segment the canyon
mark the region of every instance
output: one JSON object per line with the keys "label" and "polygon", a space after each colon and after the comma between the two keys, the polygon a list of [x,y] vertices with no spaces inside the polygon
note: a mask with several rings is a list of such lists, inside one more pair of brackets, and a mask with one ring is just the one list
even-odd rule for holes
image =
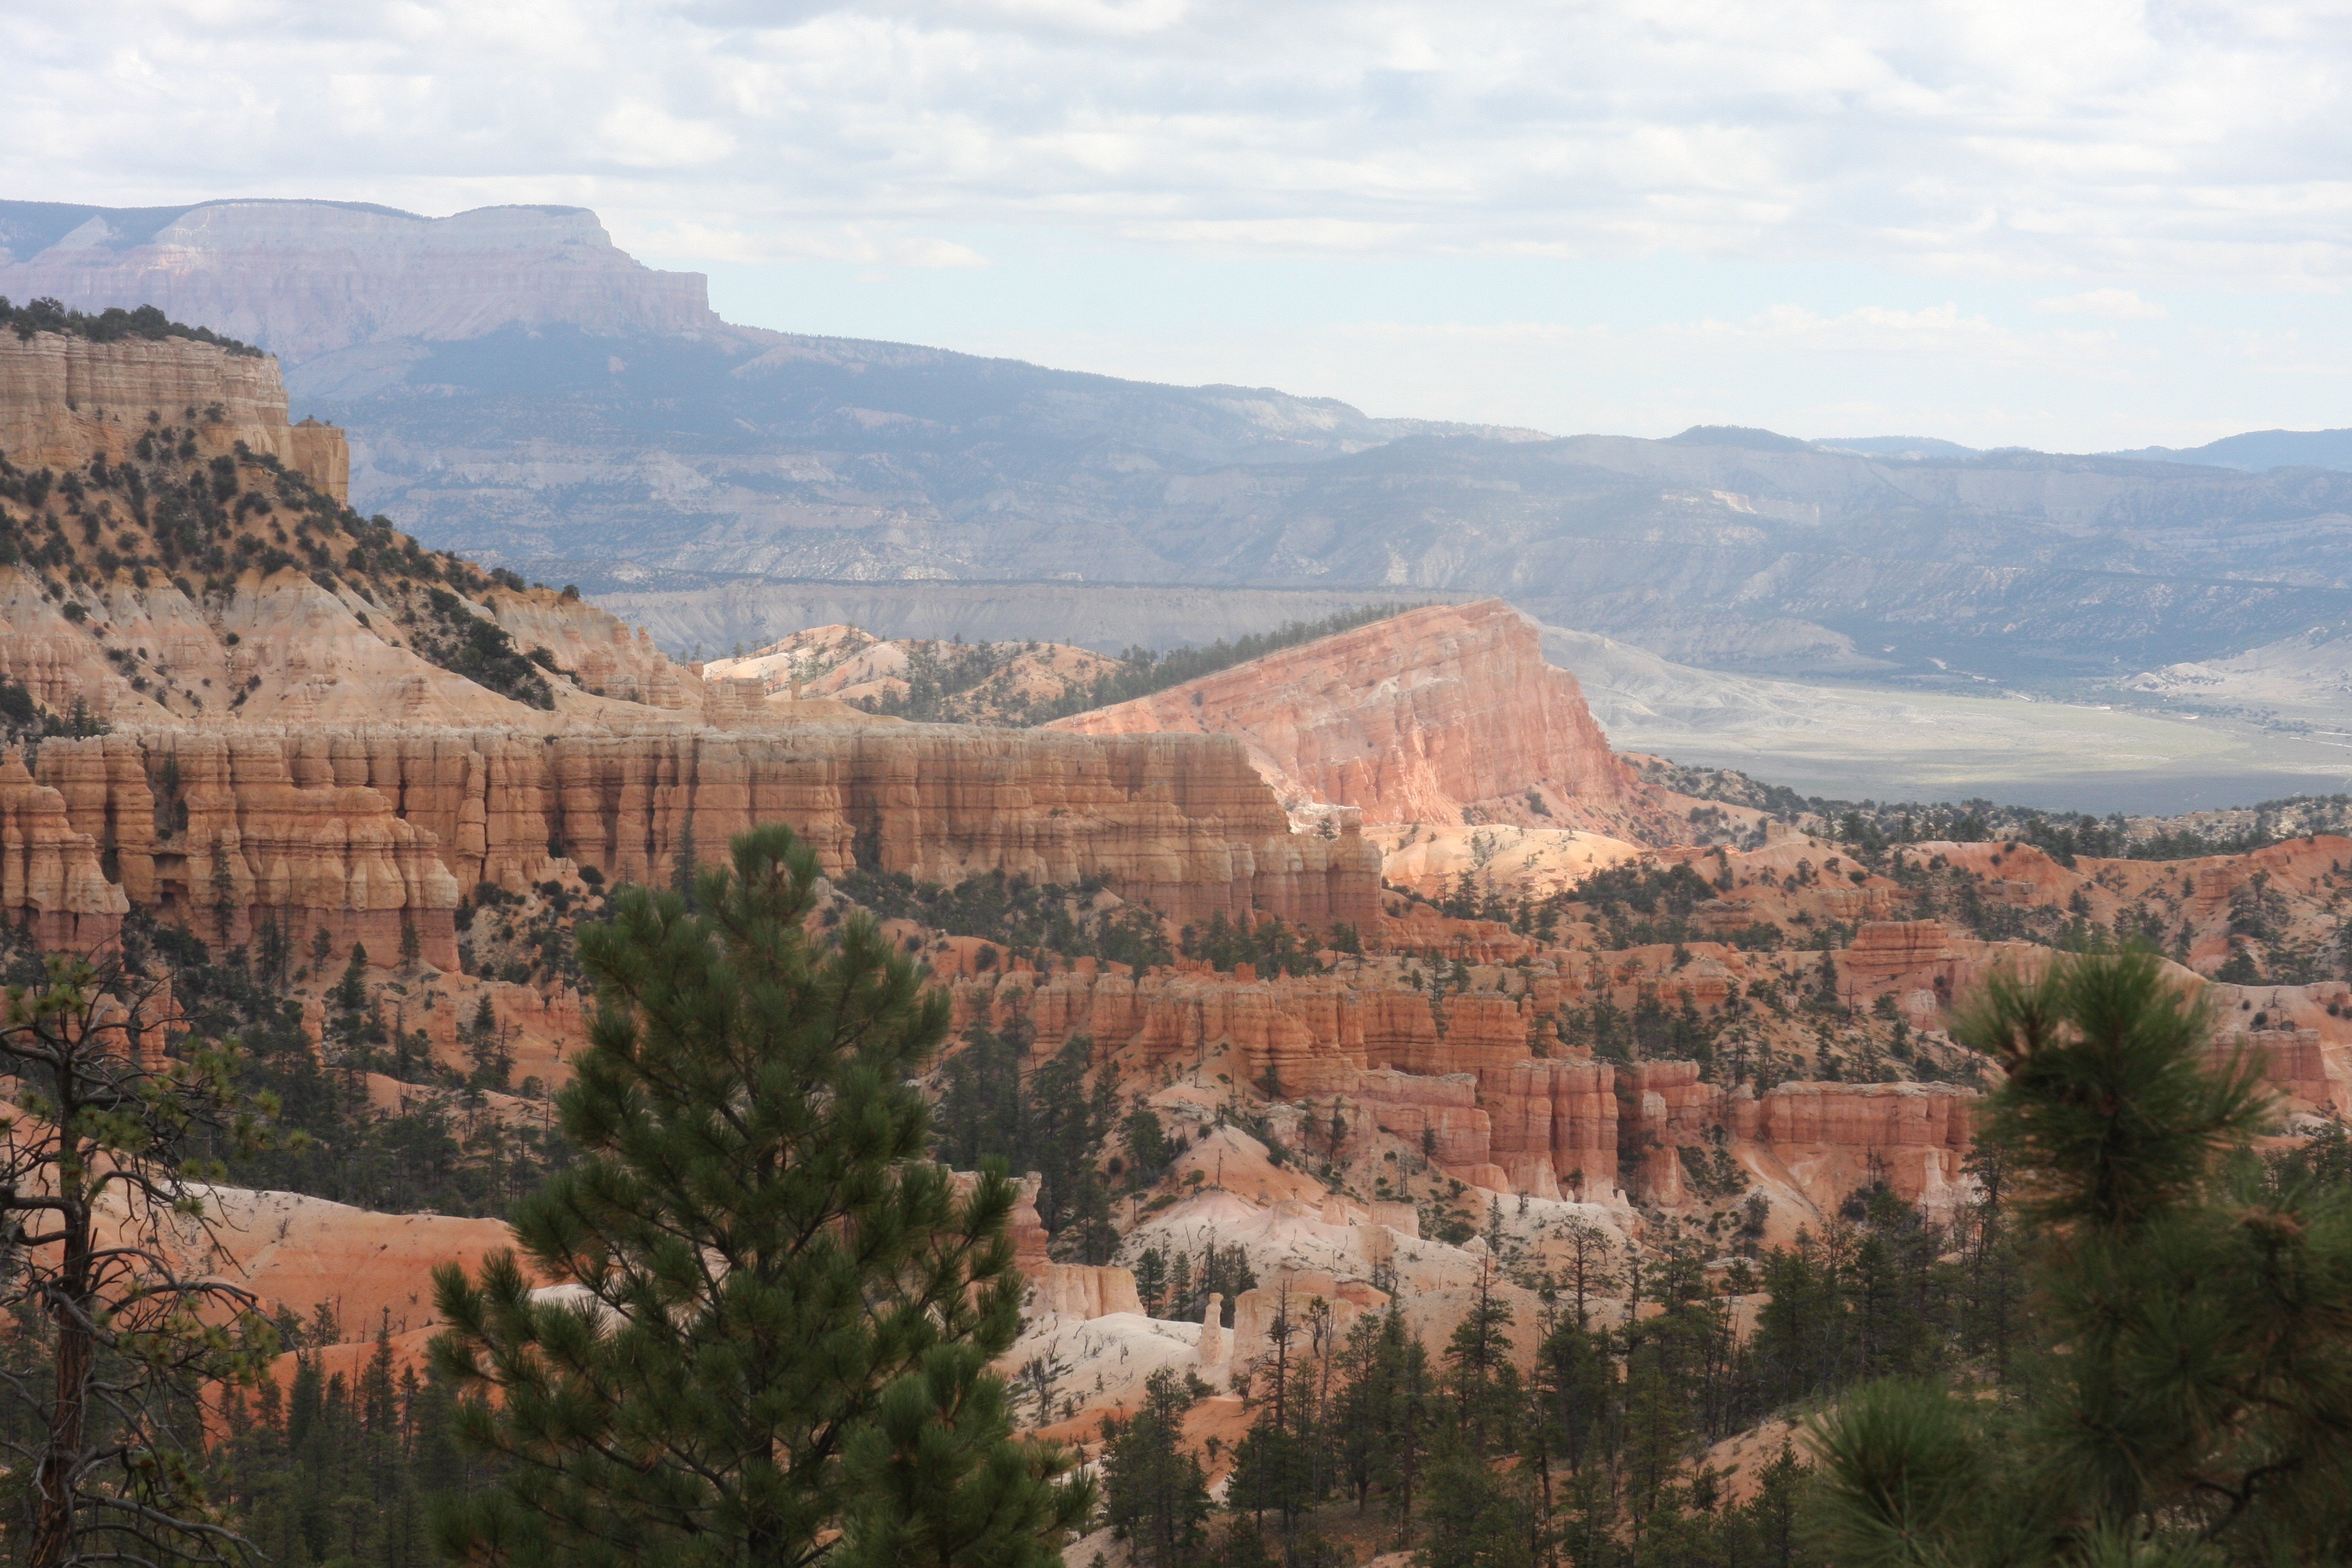
{"label": "canyon", "polygon": [[[2317,1127],[2352,1101],[2352,984],[2317,974],[2352,884],[2352,841],[2321,833],[2186,861],[2103,859],[2005,839],[1843,843],[1819,820],[1675,794],[1612,749],[1571,673],[1545,661],[1541,627],[1504,600],[1423,605],[1041,729],[1003,724],[1012,704],[1067,693],[1109,663],[1070,645],[1020,646],[980,722],[907,723],[855,707],[912,689],[913,652],[834,623],[740,658],[685,665],[583,595],[436,552],[341,502],[341,431],[289,423],[276,359],[184,341],[109,343],[40,332],[1,338],[0,691],[16,742],[0,758],[0,926],[34,948],[141,954],[194,975],[260,974],[308,1068],[349,1080],[378,1118],[464,1113],[500,1134],[545,1121],[591,1015],[568,941],[623,882],[677,889],[751,825],[790,823],[826,875],[817,933],[868,906],[948,1000],[960,1051],[1010,1041],[1028,1076],[1070,1062],[1123,1118],[1149,1110],[1169,1136],[1167,1163],[1117,1193],[1106,1243],[1080,1256],[1075,1226],[1047,1233],[1033,1181],[1013,1226],[1030,1311],[1009,1366],[1062,1367],[1039,1402],[1073,1437],[1135,1401],[1150,1371],[1181,1368],[1234,1402],[1292,1300],[1322,1300],[1339,1327],[1394,1302],[1434,1347],[1489,1293],[1512,1303],[1522,1352],[1571,1257],[1689,1258],[1753,1319],[1751,1257],[1852,1223],[1854,1205],[1891,1200],[1944,1226],[1971,1212],[1970,1120],[1994,1073],[1948,1031],[1953,1010],[1998,970],[2030,971],[2090,928],[2161,940],[2175,979],[2215,1008],[2215,1057],[2253,1056],[2290,1129]],[[222,1194],[235,1233],[217,1267],[298,1314],[329,1300],[352,1337],[397,1321],[409,1355],[429,1328],[425,1267],[496,1246],[496,1220],[372,1214],[299,1194]],[[1149,1257],[1232,1248],[1256,1281],[1181,1320],[1139,1282]],[[1086,921],[1128,921],[1123,959]],[[1639,1315],[1622,1286],[1596,1297]]]}

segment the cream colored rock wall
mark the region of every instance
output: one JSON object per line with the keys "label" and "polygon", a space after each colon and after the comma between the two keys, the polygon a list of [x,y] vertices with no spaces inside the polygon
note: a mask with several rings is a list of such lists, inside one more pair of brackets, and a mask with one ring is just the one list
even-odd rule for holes
{"label": "cream colored rock wall", "polygon": [[339,500],[348,500],[349,452],[342,431],[321,425],[289,426],[287,395],[274,357],[233,354],[224,348],[186,339],[130,340],[101,343],[62,333],[38,331],[26,339],[0,332],[0,453],[19,467],[79,468],[95,453],[122,458],[148,426],[148,416],[195,430],[200,447],[209,454],[227,453],[240,441],[256,453],[275,457]]}

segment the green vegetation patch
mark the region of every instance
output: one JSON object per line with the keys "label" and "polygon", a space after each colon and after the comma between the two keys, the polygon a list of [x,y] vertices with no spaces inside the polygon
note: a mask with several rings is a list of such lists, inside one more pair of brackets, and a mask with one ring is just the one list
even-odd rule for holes
{"label": "green vegetation patch", "polygon": [[133,339],[158,341],[176,336],[212,344],[240,357],[262,357],[263,350],[205,328],[173,321],[152,303],[129,310],[115,306],[92,314],[71,309],[54,298],[39,298],[17,307],[0,295],[0,326],[13,330],[21,341],[42,331],[57,332],[102,343]]}
{"label": "green vegetation patch", "polygon": [[551,710],[554,706],[553,693],[543,673],[544,665],[519,650],[505,628],[446,589],[430,588],[426,597],[433,623],[419,622],[415,650],[434,663],[503,696],[534,708]]}
{"label": "green vegetation patch", "polygon": [[1045,954],[1126,963],[1139,970],[1169,963],[1173,955],[1160,915],[1147,906],[1126,903],[1097,908],[1106,884],[1089,878],[1073,886],[1037,884],[999,869],[946,887],[895,873],[860,869],[844,876],[837,884],[845,895],[881,918],[911,920],[950,934],[982,937],[1006,949],[1011,956],[1034,960]]}

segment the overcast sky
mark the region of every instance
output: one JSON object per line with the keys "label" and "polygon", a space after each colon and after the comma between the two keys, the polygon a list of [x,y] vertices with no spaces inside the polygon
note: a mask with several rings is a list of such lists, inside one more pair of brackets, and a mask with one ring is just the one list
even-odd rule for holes
{"label": "overcast sky", "polygon": [[1236,382],[1342,396],[1371,412],[1654,436],[1698,422],[1759,424],[1808,437],[1903,433],[2066,450],[2197,442],[2247,428],[2352,426],[2352,6],[1970,0],[1949,4],[1233,0],[977,0],[835,5],[821,0],[677,0],[671,4],[0,0],[0,195],[126,205],[249,195],[373,200],[434,215],[507,200],[585,204],[647,262],[709,272],[722,313],[763,326],[916,341],[1151,379]]}

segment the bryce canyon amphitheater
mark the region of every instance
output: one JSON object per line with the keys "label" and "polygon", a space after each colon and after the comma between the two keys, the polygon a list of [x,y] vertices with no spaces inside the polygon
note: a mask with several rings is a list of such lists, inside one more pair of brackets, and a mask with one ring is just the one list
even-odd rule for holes
{"label": "bryce canyon amphitheater", "polygon": [[[1353,1316],[1404,1295],[1416,1333],[1441,1342],[1482,1287],[1506,1293],[1532,1333],[1536,1280],[1583,1236],[1625,1250],[1687,1242],[1715,1260],[1833,1224],[1848,1199],[1879,1187],[1946,1218],[1969,1202],[1969,1117],[1986,1070],[1942,1033],[1948,1009],[2000,964],[2031,964],[2045,945],[1966,930],[1959,910],[2180,928],[2184,968],[2300,1115],[2351,1102],[2352,996],[2340,983],[2253,987],[2213,983],[2247,889],[2277,901],[2280,930],[2316,930],[2347,879],[2352,842],[2323,836],[2193,862],[2058,860],[2017,842],[1902,844],[1864,862],[1822,830],[1647,784],[1611,749],[1569,672],[1546,666],[1534,624],[1499,601],[1417,608],[1039,729],[900,721],[855,706],[903,667],[860,633],[689,668],[577,594],[485,573],[349,510],[341,432],[289,424],[274,360],[187,341],[106,342],[0,333],[0,513],[13,550],[0,571],[0,672],[40,714],[0,764],[0,920],[40,947],[92,950],[159,927],[181,927],[218,954],[279,938],[319,955],[288,987],[324,1066],[334,1067],[326,996],[357,945],[372,1005],[425,1041],[419,1077],[368,1080],[391,1115],[464,1070],[477,1016],[518,1051],[539,1096],[562,1081],[586,1004],[530,931],[562,935],[618,881],[669,884],[752,824],[786,821],[814,847],[836,889],[945,889],[992,878],[1152,923],[1166,956],[1142,963],[1014,943],[902,913],[890,923],[951,999],[958,1029],[1016,1038],[1033,1067],[1081,1041],[1095,1076],[1160,1116],[1181,1149],[1164,1177],[1118,1204],[1117,1261],[1060,1259],[1031,1205],[1019,1229],[1033,1310],[1016,1362],[1056,1365],[1064,1429],[1132,1403],[1151,1369],[1181,1366],[1224,1391],[1257,1352],[1286,1289]],[[430,1300],[399,1286],[442,1258],[478,1257],[495,1221],[368,1213],[267,1193],[226,1200],[251,1225],[220,1267],[298,1314],[331,1297],[354,1332],[396,1318],[413,1354]],[[1131,1268],[1147,1250],[1240,1248],[1257,1281],[1199,1322],[1149,1318]],[[1293,937],[1282,973],[1205,947],[1212,929],[1257,939]],[[831,651],[832,684],[779,676],[805,647]],[[484,1115],[543,1116],[545,1100],[501,1092]]]}

